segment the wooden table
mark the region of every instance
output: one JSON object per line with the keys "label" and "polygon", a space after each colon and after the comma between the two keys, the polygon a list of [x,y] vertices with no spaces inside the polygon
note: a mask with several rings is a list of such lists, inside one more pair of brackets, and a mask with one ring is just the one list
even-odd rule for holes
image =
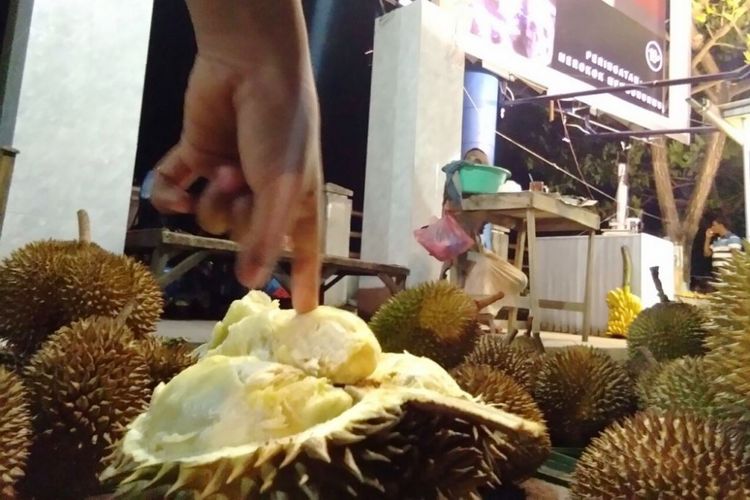
{"label": "wooden table", "polygon": [[[583,316],[583,342],[588,340],[591,322],[591,302],[593,250],[592,240],[595,233],[600,228],[600,217],[591,209],[567,204],[557,197],[545,193],[525,191],[518,193],[504,193],[471,196],[463,200],[462,210],[458,215],[464,225],[477,227],[484,223],[490,223],[518,231],[518,237],[514,264],[519,269],[523,268],[524,245],[528,244],[529,264],[529,295],[522,299],[526,304],[531,322],[529,328],[537,339],[540,332],[539,321],[533,322],[541,308],[582,312]],[[583,302],[558,301],[540,299],[537,294],[539,287],[538,283],[536,241],[537,234],[547,232],[567,232],[578,231],[587,232],[589,236],[588,241],[584,298]],[[508,331],[513,333],[518,308],[513,308],[510,312]]]}
{"label": "wooden table", "polygon": [[[151,270],[157,277],[161,286],[165,287],[177,280],[211,254],[224,253],[236,253],[240,247],[232,241],[219,238],[206,237],[156,228],[128,231],[126,239],[126,249],[130,251],[151,251]],[[409,270],[403,266],[381,264],[343,257],[324,255],[322,262],[322,278],[321,295],[346,276],[370,276],[379,278],[393,295],[404,289]],[[289,270],[293,255],[289,252],[283,252],[273,274],[286,289],[290,290]],[[166,270],[168,261],[181,258],[170,270]]]}

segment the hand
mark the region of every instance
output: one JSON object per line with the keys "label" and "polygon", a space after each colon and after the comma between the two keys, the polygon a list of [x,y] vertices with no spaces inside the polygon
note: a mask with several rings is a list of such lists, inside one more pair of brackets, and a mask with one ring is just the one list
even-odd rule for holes
{"label": "hand", "polygon": [[714,235],[714,234],[713,230],[710,227],[706,229],[705,235],[706,239],[710,240]]}
{"label": "hand", "polygon": [[[283,62],[251,66],[199,53],[192,71],[186,93],[183,129],[179,143],[164,157],[157,168],[152,200],[158,211],[175,213],[195,213],[199,225],[212,234],[227,234],[242,246],[237,259],[236,273],[239,280],[249,288],[261,286],[268,278],[281,251],[283,237],[289,234],[294,255],[292,275],[292,297],[296,310],[305,312],[317,306],[320,277],[320,229],[321,167],[319,137],[319,112],[312,74],[306,67],[285,69]],[[186,190],[199,176],[208,179],[207,187],[198,198],[191,197]]]}

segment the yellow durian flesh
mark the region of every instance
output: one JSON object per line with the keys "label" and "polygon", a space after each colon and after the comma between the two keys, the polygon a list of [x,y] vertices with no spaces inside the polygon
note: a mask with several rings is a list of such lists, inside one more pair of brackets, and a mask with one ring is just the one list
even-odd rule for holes
{"label": "yellow durian flesh", "polygon": [[212,339],[202,350],[205,358],[216,355],[239,356],[253,356],[262,360],[278,362],[299,368],[308,374],[318,377],[327,377],[335,384],[354,384],[369,376],[375,369],[380,358],[381,350],[379,343],[367,324],[353,313],[328,306],[320,306],[308,313],[299,315],[292,311],[279,309],[278,303],[261,292],[252,292],[244,298],[233,303],[224,319],[215,327]]}
{"label": "yellow durian flesh", "polygon": [[138,461],[159,462],[181,461],[195,459],[210,461],[210,455],[219,452],[225,457],[230,449],[262,444],[270,440],[293,435],[338,416],[353,405],[352,397],[344,390],[333,386],[326,380],[309,376],[295,368],[247,356],[243,357],[212,356],[185,370],[166,385],[160,385],[155,391],[148,411],[137,418],[127,435],[124,444]]}
{"label": "yellow durian flesh", "polygon": [[241,299],[233,301],[227,311],[223,319],[214,326],[210,339],[206,346],[207,350],[216,348],[223,344],[227,338],[229,334],[230,327],[245,318],[258,316],[275,311],[280,311],[279,302],[271,299],[267,294],[259,291],[251,291]]}
{"label": "yellow durian flesh", "polygon": [[471,399],[470,395],[461,389],[458,384],[443,367],[429,358],[416,356],[406,353],[383,353],[380,361],[374,372],[364,382],[378,385],[430,390],[445,396]]}
{"label": "yellow durian flesh", "polygon": [[272,340],[274,360],[300,368],[309,374],[326,377],[336,384],[354,384],[366,378],[376,369],[381,353],[380,345],[367,324],[353,313],[328,306],[319,306],[311,312],[295,316],[280,326]]}

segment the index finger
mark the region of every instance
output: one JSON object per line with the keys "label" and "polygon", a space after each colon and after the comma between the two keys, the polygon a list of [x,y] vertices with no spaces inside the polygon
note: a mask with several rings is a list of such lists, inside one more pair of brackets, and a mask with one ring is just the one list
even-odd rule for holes
{"label": "index finger", "polygon": [[319,296],[321,284],[321,231],[322,223],[321,219],[323,211],[321,205],[320,187],[318,182],[315,187],[306,193],[300,206],[300,212],[294,224],[291,235],[293,245],[292,280],[292,288],[291,292],[293,305],[299,314],[311,311],[319,305]]}

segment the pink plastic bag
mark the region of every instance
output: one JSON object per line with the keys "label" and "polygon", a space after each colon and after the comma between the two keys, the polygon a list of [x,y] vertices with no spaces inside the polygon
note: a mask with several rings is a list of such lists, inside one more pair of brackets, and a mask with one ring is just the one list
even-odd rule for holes
{"label": "pink plastic bag", "polygon": [[454,217],[447,212],[439,219],[434,219],[432,223],[414,231],[414,235],[419,244],[425,248],[430,255],[443,262],[453,259],[467,251],[474,245],[474,240],[466,233],[462,227]]}

